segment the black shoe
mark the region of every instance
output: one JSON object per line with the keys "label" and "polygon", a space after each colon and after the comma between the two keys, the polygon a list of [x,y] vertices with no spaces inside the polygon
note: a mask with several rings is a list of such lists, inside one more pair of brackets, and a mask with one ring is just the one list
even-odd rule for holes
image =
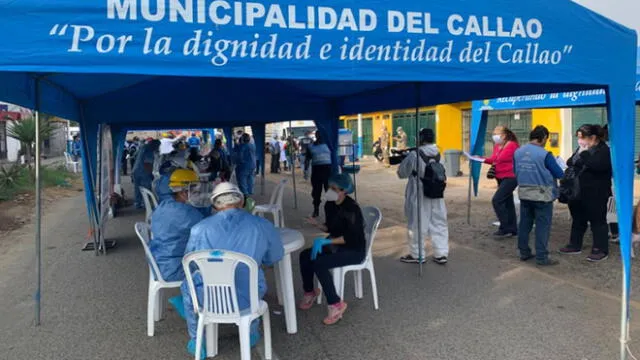
{"label": "black shoe", "polygon": [[313,219],[314,218],[319,217],[319,209],[315,209],[312,214]]}
{"label": "black shoe", "polygon": [[558,250],[558,251],[560,254],[571,255],[578,255],[582,253],[582,250],[580,249],[575,248],[570,245],[568,245],[564,247]]}
{"label": "black shoe", "polygon": [[522,256],[521,254],[520,259],[521,261],[525,262],[529,260],[534,258],[536,256],[533,254],[528,254],[530,255]]}
{"label": "black shoe", "polygon": [[[400,258],[400,261],[406,263],[413,263],[417,264],[421,262],[416,258],[415,258],[411,255],[407,255]],[[421,263],[425,263],[425,259],[422,259]]]}
{"label": "black shoe", "polygon": [[512,232],[505,232],[501,230],[499,230],[493,233],[494,238],[499,239],[505,238],[509,238],[517,235],[516,233]]}
{"label": "black shoe", "polygon": [[546,260],[536,260],[536,265],[541,266],[554,266],[559,264],[559,261],[554,259],[547,258]]}
{"label": "black shoe", "polygon": [[449,259],[445,256],[441,256],[443,257],[435,257],[434,256],[433,261],[438,264],[443,265],[447,264],[448,260]]}
{"label": "black shoe", "polygon": [[603,252],[598,249],[593,249],[592,253],[587,257],[587,261],[592,262],[598,262],[606,260],[608,258],[608,254]]}

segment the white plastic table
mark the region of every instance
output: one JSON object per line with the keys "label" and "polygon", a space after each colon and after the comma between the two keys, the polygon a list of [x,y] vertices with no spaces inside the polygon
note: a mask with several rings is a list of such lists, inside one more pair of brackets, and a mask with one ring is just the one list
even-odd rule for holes
{"label": "white plastic table", "polygon": [[302,233],[296,230],[284,228],[280,228],[279,230],[284,247],[284,256],[282,260],[275,265],[276,288],[280,304],[283,305],[287,331],[290,335],[297,333],[297,329],[296,306],[295,302],[293,278],[291,254],[304,246],[305,242]]}

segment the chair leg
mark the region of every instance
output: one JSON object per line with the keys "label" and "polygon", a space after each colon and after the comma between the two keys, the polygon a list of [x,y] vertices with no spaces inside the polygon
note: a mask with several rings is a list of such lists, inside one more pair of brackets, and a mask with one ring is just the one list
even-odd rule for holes
{"label": "chair leg", "polygon": [[284,217],[283,211],[281,208],[279,211],[280,225],[280,227],[285,228]]}
{"label": "chair leg", "polygon": [[367,267],[369,271],[371,284],[372,288],[372,293],[374,304],[374,309],[377,310],[379,309],[378,298],[377,285],[374,267],[373,268],[373,264],[369,264]]}
{"label": "chair leg", "polygon": [[158,289],[156,293],[154,301],[155,301],[154,310],[154,319],[156,322],[161,320],[162,316],[163,298],[162,300],[163,295],[163,291],[162,289]]}
{"label": "chair leg", "polygon": [[341,300],[344,300],[344,291],[345,275],[346,275],[342,270],[341,268],[335,268],[331,270],[332,272],[333,277],[334,285]]}
{"label": "chair leg", "polygon": [[156,289],[149,285],[148,295],[147,314],[147,333],[149,337],[154,337],[155,309],[156,303],[155,299],[157,295],[156,293]]}
{"label": "chair leg", "polygon": [[248,317],[247,317],[240,321],[239,329],[241,354],[241,360],[251,360],[250,334],[250,321]]}
{"label": "chair leg", "polygon": [[318,305],[321,305],[322,303],[322,298],[323,294],[322,290],[322,286],[317,279],[313,281],[317,284],[316,288],[320,290],[320,294],[317,299],[316,301]]}
{"label": "chair leg", "polygon": [[361,299],[363,298],[363,275],[362,270],[359,270],[355,272],[356,286],[356,298]]}
{"label": "chair leg", "polygon": [[279,212],[277,211],[273,211],[272,214],[274,218],[274,223],[275,227],[281,227],[280,222]]}
{"label": "chair leg", "polygon": [[195,360],[199,360],[201,359],[201,355],[204,329],[204,321],[203,317],[199,316],[198,317],[197,330],[196,343],[195,356]]}
{"label": "chair leg", "polygon": [[218,353],[218,324],[211,323],[206,325],[206,347],[207,357],[215,357]]}
{"label": "chair leg", "polygon": [[265,359],[270,360],[272,357],[272,344],[271,333],[270,314],[268,308],[267,311],[262,315],[263,321],[264,344],[265,350]]}

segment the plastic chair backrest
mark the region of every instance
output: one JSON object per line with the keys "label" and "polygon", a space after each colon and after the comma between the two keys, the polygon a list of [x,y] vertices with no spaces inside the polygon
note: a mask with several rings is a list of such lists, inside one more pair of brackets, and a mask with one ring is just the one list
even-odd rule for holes
{"label": "plastic chair backrest", "polygon": [[148,244],[150,240],[151,232],[150,226],[146,223],[142,222],[136,222],[134,226],[135,231],[137,235],[142,243],[145,252],[145,256],[151,272],[151,274],[154,280],[164,282],[164,279],[163,279],[156,262],[149,248]]}
{"label": "plastic chair backrest", "polygon": [[284,189],[288,181],[288,179],[282,179],[280,182],[272,192],[270,200],[269,205],[282,205],[282,201],[283,197]]}
{"label": "plastic chair backrest", "polygon": [[[249,272],[250,308],[252,314],[257,312],[259,306],[258,287],[258,265],[251,257],[236,252],[212,249],[194,252],[185,255],[182,262],[191,297],[194,301],[194,309],[197,314],[201,308],[204,313],[220,318],[230,319],[239,317],[241,309],[239,309],[235,282],[236,270],[239,264],[247,265]],[[196,270],[202,278],[203,290],[202,304],[198,303],[193,280],[191,264],[195,264]]]}
{"label": "plastic chair backrest", "polygon": [[365,260],[369,259],[371,256],[372,247],[375,237],[377,230],[382,219],[382,215],[380,210],[376,207],[368,206],[362,209],[362,213],[364,218],[365,230],[365,236],[367,243],[367,254]]}
{"label": "plastic chair backrest", "polygon": [[153,193],[148,189],[144,187],[140,187],[140,191],[142,195],[145,206],[146,214],[146,220],[149,221],[151,220],[151,216],[153,212],[158,205],[158,203],[155,194]]}

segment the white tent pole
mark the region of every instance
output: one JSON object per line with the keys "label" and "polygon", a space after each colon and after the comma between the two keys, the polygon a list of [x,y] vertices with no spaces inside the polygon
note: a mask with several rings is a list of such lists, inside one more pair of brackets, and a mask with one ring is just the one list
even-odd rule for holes
{"label": "white tent pole", "polygon": [[[292,179],[293,184],[294,200],[294,209],[298,209],[297,192],[296,184],[295,169],[295,163],[296,163],[293,151],[293,149],[289,149],[290,153],[292,154],[291,158],[291,162],[290,167],[291,165]],[[291,147],[294,145],[292,122],[290,119],[289,124],[289,134],[290,140],[288,146]]]}
{"label": "white tent pole", "polygon": [[41,204],[40,153],[41,152],[40,145],[40,94],[39,79],[35,79],[35,91],[36,95],[35,99],[35,212],[35,225],[36,269],[37,274],[35,300],[35,325],[39,326],[41,322],[41,296],[42,274],[41,240]]}
{"label": "white tent pole", "polygon": [[416,180],[416,187],[417,217],[416,222],[417,226],[417,230],[415,234],[416,238],[413,240],[417,242],[419,253],[418,260],[419,264],[419,276],[423,276],[423,260],[424,256],[423,251],[423,243],[421,227],[422,218],[422,210],[421,206],[423,194],[420,190],[420,158],[419,153],[420,141],[419,134],[420,130],[419,125],[420,95],[420,84],[416,83],[416,97],[415,120],[415,125],[416,131],[415,135],[416,141],[416,172],[415,176]]}
{"label": "white tent pole", "polygon": [[628,294],[626,274],[623,265],[622,288],[621,315],[621,325],[620,348],[620,360],[627,360],[627,345],[629,338],[628,310]]}
{"label": "white tent pole", "polygon": [[470,225],[471,213],[471,208],[472,188],[472,181],[473,183],[472,174],[472,164],[470,159],[469,161],[469,167],[468,188],[467,209],[467,224]]}

